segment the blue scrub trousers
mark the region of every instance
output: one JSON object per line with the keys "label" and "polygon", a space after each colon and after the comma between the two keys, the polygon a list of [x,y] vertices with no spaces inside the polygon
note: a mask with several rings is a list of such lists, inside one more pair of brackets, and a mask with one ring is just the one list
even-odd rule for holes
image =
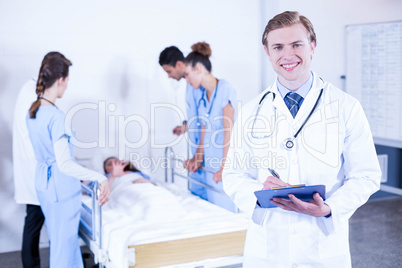
{"label": "blue scrub trousers", "polygon": [[[225,193],[222,194],[209,189],[206,189],[207,196],[207,200],[212,203],[228,210],[232,212],[236,212],[236,207],[235,205],[228,195]],[[206,177],[206,184],[216,189],[223,191],[223,187],[222,182],[220,182],[216,183],[213,179],[213,174],[208,172],[207,171],[205,175]]]}
{"label": "blue scrub trousers", "polygon": [[[192,193],[193,194],[205,200],[209,200],[207,198],[207,193],[205,187],[202,186],[195,183],[191,183],[190,189]],[[191,178],[203,183],[206,184],[204,172],[202,170],[198,170],[195,172],[190,174],[190,176]]]}
{"label": "blue scrub trousers", "polygon": [[[234,212],[236,211],[236,207],[230,197],[225,194],[222,194],[206,188],[197,184],[192,183],[190,188],[192,193],[209,202],[219,206],[228,210]],[[216,183],[213,179],[213,174],[209,172],[206,172],[202,170],[198,170],[194,173],[191,173],[191,178],[206,184],[212,187],[223,191],[223,187],[222,182]]]}
{"label": "blue scrub trousers", "polygon": [[81,188],[78,180],[71,178],[58,178],[60,185],[58,188],[54,183],[55,177],[50,177],[47,189],[37,190],[38,196],[45,219],[47,229],[50,242],[50,268],[83,268],[83,263],[78,234],[81,211]]}

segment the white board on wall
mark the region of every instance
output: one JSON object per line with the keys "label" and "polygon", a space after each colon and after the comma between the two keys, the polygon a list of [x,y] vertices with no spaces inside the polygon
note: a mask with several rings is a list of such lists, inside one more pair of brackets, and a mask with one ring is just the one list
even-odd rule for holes
{"label": "white board on wall", "polygon": [[346,26],[346,91],[360,101],[368,119],[373,135],[376,144],[400,148],[402,148],[402,21],[350,25]]}

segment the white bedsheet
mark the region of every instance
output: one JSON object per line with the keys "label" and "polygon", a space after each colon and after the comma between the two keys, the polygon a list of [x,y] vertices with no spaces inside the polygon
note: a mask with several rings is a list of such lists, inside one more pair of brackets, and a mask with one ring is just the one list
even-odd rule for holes
{"label": "white bedsheet", "polygon": [[128,246],[132,245],[165,241],[204,235],[208,235],[243,230],[247,229],[248,221],[244,214],[235,214],[192,195],[188,190],[180,188],[173,184],[160,184],[156,186],[150,183],[132,184],[131,182],[136,174],[127,174],[115,180],[121,179],[118,184],[112,185],[112,193],[109,202],[103,206],[102,212],[103,230],[103,248],[107,249],[109,260],[107,267],[119,268],[134,265],[132,256],[129,256]]}
{"label": "white bedsheet", "polygon": [[115,213],[118,213],[129,217],[134,221],[143,220],[149,223],[164,221],[168,218],[170,220],[175,220],[186,213],[182,206],[174,195],[162,187],[157,186],[151,183],[134,183],[132,182],[141,177],[138,173],[130,173],[115,179],[111,185],[111,194],[108,202],[103,207],[103,220],[105,225],[116,220]]}

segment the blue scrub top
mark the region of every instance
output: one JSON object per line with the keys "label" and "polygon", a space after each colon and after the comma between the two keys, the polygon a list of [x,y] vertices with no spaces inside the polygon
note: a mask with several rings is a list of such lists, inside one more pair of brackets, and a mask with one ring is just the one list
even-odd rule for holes
{"label": "blue scrub top", "polygon": [[200,136],[201,126],[205,124],[206,130],[204,141],[204,166],[209,169],[217,171],[220,169],[220,164],[223,154],[223,142],[224,138],[223,123],[223,108],[230,102],[235,111],[233,121],[233,125],[235,121],[237,113],[237,95],[234,87],[225,80],[222,79],[218,81],[217,87],[211,95],[210,100],[207,99],[206,90],[202,87],[195,89],[188,83],[187,86],[186,96],[188,124],[188,130],[190,146],[192,155],[194,154],[200,142]]}
{"label": "blue scrub top", "polygon": [[[63,137],[70,138],[71,134],[67,134],[65,130],[65,117],[64,113],[54,106],[40,106],[34,119],[27,116],[27,126],[37,161],[37,166],[35,176],[35,185],[39,196],[42,193],[47,195],[48,198],[55,202],[62,200],[64,200],[81,189],[79,180],[60,172],[57,165],[53,146],[56,141]],[[73,160],[73,147],[69,142],[71,157]],[[54,191],[50,190],[54,187]]]}

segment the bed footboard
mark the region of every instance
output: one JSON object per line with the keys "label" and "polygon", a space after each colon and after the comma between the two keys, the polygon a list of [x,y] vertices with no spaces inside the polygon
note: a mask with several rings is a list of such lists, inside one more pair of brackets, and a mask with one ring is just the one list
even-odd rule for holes
{"label": "bed footboard", "polygon": [[134,268],[149,267],[157,267],[197,261],[214,258],[224,257],[238,255],[243,255],[244,243],[246,235],[246,230],[210,235],[161,242],[129,246],[129,248],[134,248],[136,257],[135,262],[135,266],[129,266]]}

